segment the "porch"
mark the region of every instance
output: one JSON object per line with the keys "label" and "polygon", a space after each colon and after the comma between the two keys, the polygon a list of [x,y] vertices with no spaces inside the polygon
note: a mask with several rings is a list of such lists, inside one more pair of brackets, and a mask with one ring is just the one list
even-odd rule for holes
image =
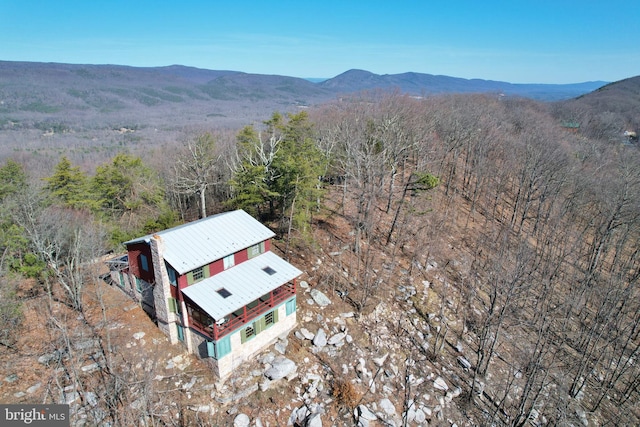
{"label": "porch", "polygon": [[219,319],[214,320],[196,304],[187,297],[185,297],[185,303],[187,307],[187,313],[190,327],[210,338],[216,341],[254,319],[270,311],[275,307],[296,295],[296,281],[294,280],[277,288],[235,311]]}

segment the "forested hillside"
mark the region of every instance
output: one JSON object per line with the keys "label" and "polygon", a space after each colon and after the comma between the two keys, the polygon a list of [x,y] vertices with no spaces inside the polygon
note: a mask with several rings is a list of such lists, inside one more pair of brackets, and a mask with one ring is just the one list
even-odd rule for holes
{"label": "forested hillside", "polygon": [[[638,425],[640,388],[640,294],[639,289],[640,171],[637,145],[623,137],[625,131],[637,131],[637,119],[607,103],[579,107],[592,118],[606,113],[611,118],[609,131],[600,133],[588,125],[566,126],[578,103],[550,105],[529,100],[487,95],[461,94],[419,98],[398,94],[378,93],[352,97],[290,114],[273,113],[262,122],[233,130],[197,132],[160,150],[136,150],[126,144],[98,161],[75,151],[34,172],[35,159],[9,159],[0,168],[2,276],[0,315],[7,326],[1,338],[0,366],[9,378],[12,358],[37,359],[20,335],[31,328],[29,313],[37,305],[58,356],[47,363],[62,369],[42,372],[45,385],[25,396],[5,391],[1,400],[58,402],[66,386],[93,396],[75,401],[76,412],[95,422],[183,425],[230,424],[239,410],[275,425],[285,424],[297,407],[316,408],[329,425],[364,424],[365,408],[375,414],[371,425],[527,425]],[[288,354],[298,362],[301,376],[279,390],[256,390],[250,398],[220,404],[203,415],[197,405],[210,405],[205,394],[185,403],[185,388],[152,386],[160,373],[150,366],[142,376],[131,373],[146,364],[113,343],[108,323],[113,309],[101,299],[100,264],[94,261],[109,251],[120,252],[122,240],[231,208],[243,208],[277,231],[276,248],[306,272],[305,282],[330,296],[334,305],[324,310],[300,295],[299,320],[304,330],[340,325],[356,339],[333,349],[310,346],[301,333],[289,338]],[[81,339],[99,343],[99,376],[87,377],[74,355],[79,344],[67,325],[79,323],[87,330]],[[210,395],[219,397],[242,389],[243,381],[234,381]],[[619,98],[637,107],[632,90],[626,87]],[[195,385],[208,376],[196,367],[189,373]],[[177,353],[180,349],[158,347],[155,352]],[[182,396],[169,412],[162,410]]]}

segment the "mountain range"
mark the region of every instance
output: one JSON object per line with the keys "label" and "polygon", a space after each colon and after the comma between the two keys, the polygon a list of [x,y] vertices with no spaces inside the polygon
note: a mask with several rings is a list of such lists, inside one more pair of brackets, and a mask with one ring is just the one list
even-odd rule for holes
{"label": "mountain range", "polygon": [[509,96],[518,96],[547,101],[573,98],[592,91],[607,84],[601,81],[570,84],[518,84],[477,79],[466,79],[417,73],[379,75],[363,70],[350,70],[335,77],[319,82],[288,76],[253,74],[235,71],[209,70],[177,65],[149,68],[112,65],[86,65],[0,61],[0,124],[42,118],[67,122],[83,123],[86,127],[99,122],[121,122],[126,119],[132,122],[165,123],[168,112],[179,122],[219,121],[230,125],[266,117],[274,111],[284,111],[313,105],[348,94],[366,91],[398,91],[416,96],[424,96],[446,93],[497,93]]}

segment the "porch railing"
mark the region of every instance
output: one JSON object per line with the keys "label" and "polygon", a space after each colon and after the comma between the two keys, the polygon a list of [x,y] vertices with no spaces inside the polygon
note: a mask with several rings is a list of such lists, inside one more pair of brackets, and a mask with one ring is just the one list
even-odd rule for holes
{"label": "porch railing", "polygon": [[205,325],[189,316],[189,323],[191,327],[206,335],[214,340],[218,340],[244,324],[248,323],[254,319],[269,311],[274,307],[282,303],[296,294],[296,287],[295,282],[285,284],[259,299],[257,305],[250,308],[247,306],[242,307],[242,312],[238,315],[231,313],[224,317],[224,323],[215,323],[211,325]]}

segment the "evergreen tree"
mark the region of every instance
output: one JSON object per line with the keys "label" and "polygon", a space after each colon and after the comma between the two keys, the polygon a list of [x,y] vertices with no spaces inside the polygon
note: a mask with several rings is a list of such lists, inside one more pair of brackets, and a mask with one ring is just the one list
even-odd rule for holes
{"label": "evergreen tree", "polygon": [[87,176],[81,171],[79,167],[74,167],[67,157],[63,156],[59,163],[55,167],[53,175],[45,179],[46,184],[44,188],[51,194],[53,203],[60,203],[66,207],[77,208],[95,208],[94,199],[90,193],[89,189]]}
{"label": "evergreen tree", "polygon": [[0,200],[4,200],[7,196],[11,196],[25,189],[27,185],[27,176],[22,165],[14,160],[8,159],[4,166],[0,167]]}

